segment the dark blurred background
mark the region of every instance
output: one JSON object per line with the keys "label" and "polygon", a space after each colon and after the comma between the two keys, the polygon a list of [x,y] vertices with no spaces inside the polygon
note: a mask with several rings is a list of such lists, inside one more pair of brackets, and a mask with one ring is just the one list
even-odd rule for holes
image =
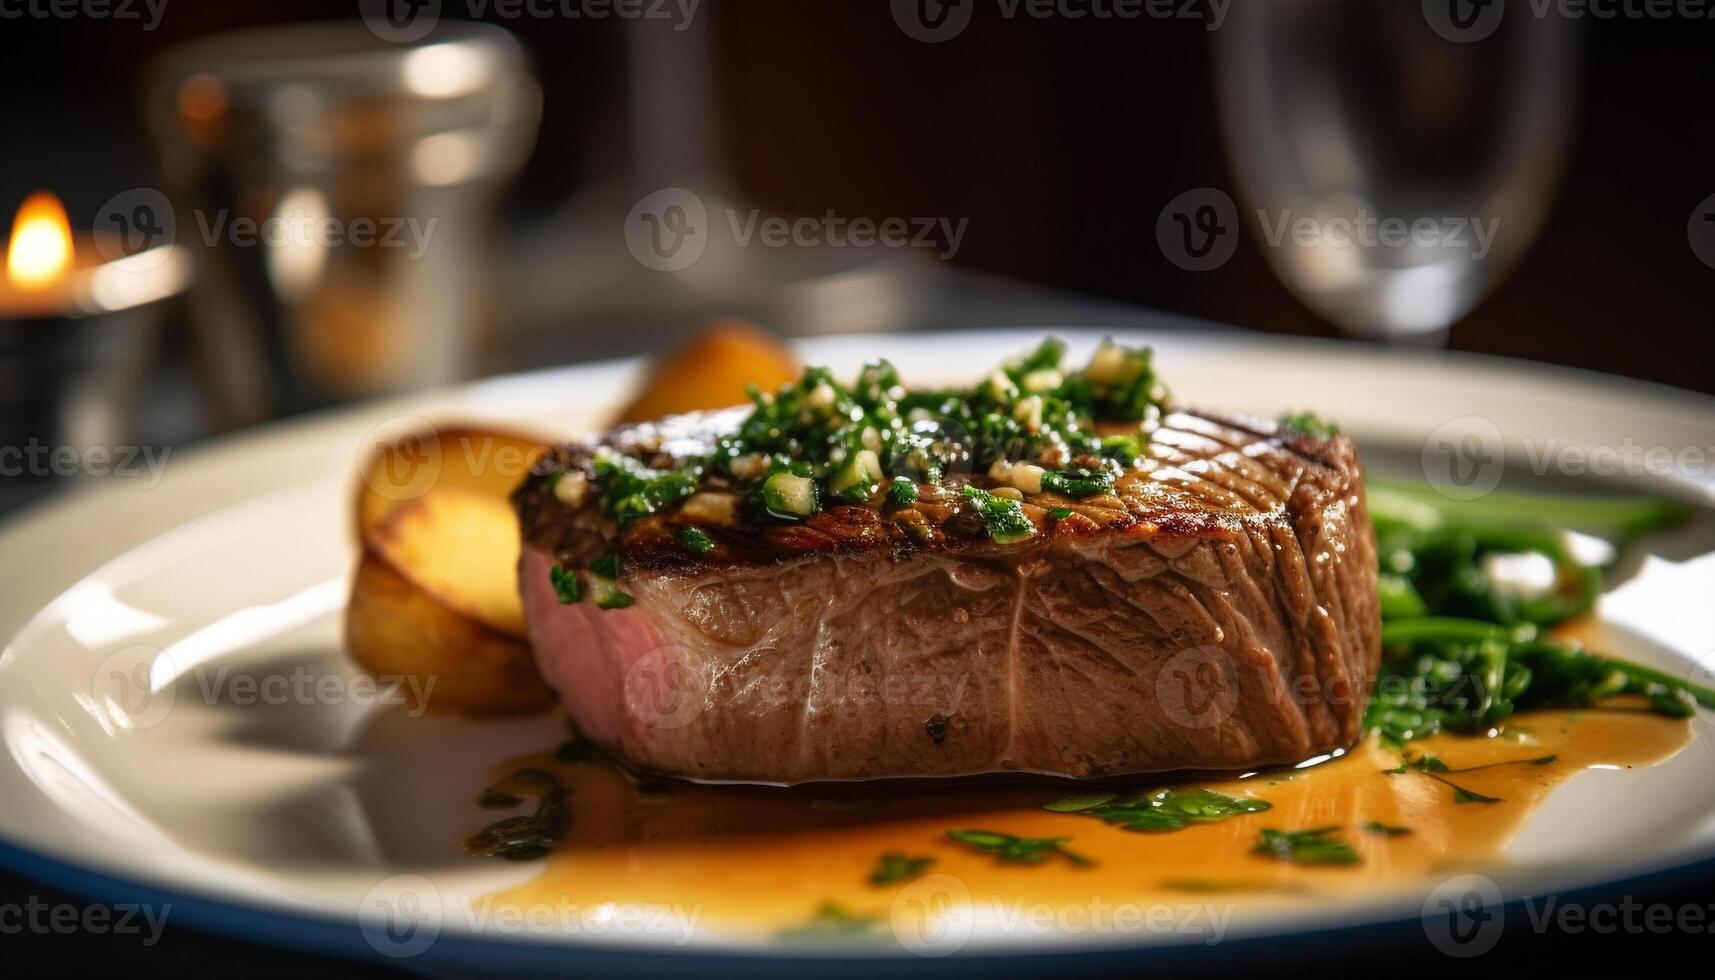
{"label": "dark blurred background", "polygon": [[[111,214],[138,217],[139,189],[171,200],[189,269],[138,303],[149,343],[73,357],[24,331],[66,319],[65,337],[95,336],[113,304],[62,311],[0,289],[0,441],[63,440],[88,362],[110,363],[109,423],[84,439],[175,444],[307,409],[496,371],[659,349],[721,314],[743,315],[783,334],[992,325],[1143,326],[1207,321],[1259,331],[1477,351],[1592,369],[1715,394],[1715,243],[1698,238],[1715,191],[1715,140],[1706,109],[1715,21],[1639,15],[1536,24],[1518,2],[1491,36],[1449,40],[1417,0],[1238,0],[1216,30],[1207,4],[1189,18],[1006,15],[997,4],[705,0],[659,19],[567,15],[557,7],[445,0],[427,37],[400,43],[362,33],[359,0],[113,0],[133,16],[42,13],[49,0],[0,0],[0,223],[35,190],[57,194],[77,235],[113,230]],[[1345,280],[1270,244],[1250,213],[1289,200],[1303,213],[1339,214],[1356,195],[1383,215],[1501,218],[1504,251],[1401,292],[1380,279]],[[687,188],[718,229],[722,212],[963,222],[957,249],[865,249],[815,248],[712,250],[689,270],[663,270],[627,235],[667,227],[673,197],[639,224],[639,201],[664,188]],[[376,261],[192,240],[195,223],[223,206],[263,217],[289,199],[317,213],[410,217],[419,198],[444,219],[429,283]],[[459,62],[432,64],[428,95],[363,73],[419,46],[458,41],[465,19],[505,28],[526,56],[478,79],[472,92],[437,91]],[[346,970],[179,933],[139,972],[298,975]],[[1160,235],[1182,194],[1208,188],[1236,201],[1239,232],[1230,258],[1204,270]],[[88,939],[6,938],[16,974],[125,972],[132,948]],[[230,30],[332,19],[350,21],[364,65],[320,62],[314,38],[185,49],[185,43]],[[1484,968],[1556,962],[1561,973],[1608,972],[1610,946],[1542,937],[1507,947]],[[63,481],[6,477],[0,512],[59,488]],[[1401,952],[1385,945],[1328,961],[1333,972],[1361,974]],[[473,99],[469,117],[449,121],[399,101]],[[1397,969],[1434,976],[1452,961],[1393,962]],[[1206,194],[1180,215],[1200,229]],[[479,181],[459,167],[494,157]],[[7,894],[45,891],[2,878]],[[1708,895],[1705,881],[1670,899]],[[1207,212],[1230,235],[1233,215]],[[963,23],[938,42],[921,37]]]}
{"label": "dark blurred background", "polygon": [[[577,268],[580,254],[549,236],[580,192],[652,164],[635,131],[658,113],[633,76],[643,32],[661,34],[652,67],[682,73],[659,86],[675,104],[697,103],[710,163],[742,198],[783,214],[968,219],[953,268],[1270,332],[1334,336],[1336,327],[1294,296],[1271,271],[1255,233],[1243,237],[1232,260],[1210,272],[1186,272],[1165,258],[1154,237],[1156,215],[1179,192],[1208,185],[1240,194],[1220,116],[1208,20],[1003,17],[995,6],[979,5],[960,35],[943,43],[919,43],[899,28],[886,2],[699,2],[689,32],[667,21],[486,15],[522,40],[542,88],[540,136],[502,202],[514,266]],[[1579,22],[1579,65],[1557,88],[1572,121],[1560,179],[1545,173],[1550,210],[1513,268],[1450,330],[1450,346],[1602,370],[1708,392],[1715,338],[1708,300],[1715,274],[1687,244],[1687,218],[1714,189],[1715,138],[1701,113],[1715,28],[1706,22],[1623,17]],[[74,225],[87,225],[102,202],[124,188],[162,184],[141,115],[141,73],[151,57],[189,38],[239,27],[351,16],[356,2],[168,0],[155,30],[116,20],[0,19],[0,73],[8,114],[0,163],[0,211],[9,212],[29,191],[48,187],[65,200]],[[1480,136],[1481,102],[1505,97],[1495,84],[1450,103],[1396,98],[1423,113],[1378,112],[1391,138],[1421,154],[1426,134]],[[1435,83],[1425,59],[1397,58],[1377,34],[1349,38],[1351,60],[1370,71],[1363,85],[1389,91]],[[601,303],[566,295],[561,312],[527,300],[530,338],[574,324]],[[936,309],[925,305],[890,326],[935,326]],[[557,361],[580,351],[576,340],[538,346]],[[454,1],[440,16],[467,18],[476,6]],[[1416,20],[1418,2],[1380,3]],[[504,364],[532,361],[529,346],[512,349]],[[778,321],[768,326],[793,333],[805,324]]]}

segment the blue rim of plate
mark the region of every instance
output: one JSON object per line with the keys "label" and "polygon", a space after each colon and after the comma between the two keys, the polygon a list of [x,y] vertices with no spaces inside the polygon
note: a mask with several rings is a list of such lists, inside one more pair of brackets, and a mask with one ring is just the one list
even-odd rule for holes
{"label": "blue rim of plate", "polygon": [[[1389,942],[1426,942],[1421,916],[1398,916],[1360,923],[1288,930],[1219,941],[1104,946],[1096,949],[1026,950],[929,958],[893,951],[868,955],[835,951],[820,955],[750,951],[678,953],[440,935],[424,953],[408,958],[387,957],[367,941],[358,922],[266,909],[165,888],[54,858],[0,839],[0,868],[92,902],[108,904],[133,903],[170,907],[172,920],[196,930],[259,945],[416,972],[478,976],[579,972],[601,975],[800,976],[812,968],[824,976],[864,976],[881,967],[902,975],[986,975],[1036,966],[1085,969],[1124,967],[1192,968],[1216,961],[1226,970],[1264,960],[1277,966],[1284,956],[1325,953],[1330,942],[1339,942],[1347,953]],[[1563,900],[1586,901],[1645,888],[1662,889],[1715,875],[1715,857],[1701,857],[1675,865],[1550,892]],[[1517,921],[1525,903],[1539,896],[1525,895],[1504,901],[1505,921]]]}

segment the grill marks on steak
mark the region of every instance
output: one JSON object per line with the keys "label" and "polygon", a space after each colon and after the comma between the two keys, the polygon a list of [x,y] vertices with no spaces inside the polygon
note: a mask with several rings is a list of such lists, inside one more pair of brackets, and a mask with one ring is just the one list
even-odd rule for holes
{"label": "grill marks on steak", "polygon": [[[1153,439],[1147,465],[1121,479],[1112,496],[1073,501],[1040,494],[1024,506],[1041,525],[1047,508],[1068,505],[1079,517],[1051,523],[1028,543],[1006,546],[950,533],[919,543],[885,513],[862,507],[834,508],[784,536],[759,527],[730,530],[726,559],[709,564],[671,547],[671,515],[646,518],[620,536],[589,505],[573,510],[527,488],[517,499],[527,538],[520,580],[539,664],[585,734],[639,767],[703,778],[795,783],[806,780],[1031,771],[1079,776],[1192,768],[1222,770],[1296,761],[1354,743],[1380,648],[1374,553],[1355,450],[1343,436],[1321,441],[1277,430],[1272,423],[1171,413]],[[627,559],[632,608],[613,611],[557,603],[546,573],[556,559],[583,565],[616,543]],[[617,432],[617,445],[683,446],[717,419]],[[939,529],[957,520],[955,503],[928,500],[917,509]],[[586,465],[588,446],[558,453],[549,466]]]}

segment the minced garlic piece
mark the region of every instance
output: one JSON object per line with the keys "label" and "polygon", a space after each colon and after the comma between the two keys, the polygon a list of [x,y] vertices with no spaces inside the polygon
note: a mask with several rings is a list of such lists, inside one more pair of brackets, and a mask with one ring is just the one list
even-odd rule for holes
{"label": "minced garlic piece", "polygon": [[719,526],[730,526],[737,523],[737,511],[738,499],[736,495],[723,492],[705,491],[694,494],[686,500],[680,511],[680,518],[695,523]]}
{"label": "minced garlic piece", "polygon": [[563,473],[553,485],[553,493],[558,501],[568,507],[575,508],[581,505],[587,495],[588,489],[588,478],[581,472],[572,470]]}

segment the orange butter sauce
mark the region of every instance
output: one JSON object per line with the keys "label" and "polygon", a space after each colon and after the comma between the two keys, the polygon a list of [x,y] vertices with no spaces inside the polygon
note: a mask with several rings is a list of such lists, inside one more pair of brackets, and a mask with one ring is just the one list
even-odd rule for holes
{"label": "orange butter sauce", "polygon": [[[626,905],[696,909],[701,925],[739,937],[765,937],[807,922],[825,902],[887,925],[890,903],[909,882],[874,885],[867,880],[884,852],[935,859],[923,874],[951,876],[976,904],[1062,906],[1199,902],[1218,892],[1222,901],[1258,907],[1385,894],[1446,874],[1494,865],[1534,808],[1559,785],[1586,768],[1647,766],[1670,758],[1691,740],[1690,726],[1617,701],[1600,708],[1520,714],[1496,737],[1441,735],[1410,743],[1410,755],[1435,754],[1453,770],[1443,778],[1500,803],[1456,803],[1453,788],[1421,772],[1385,773],[1401,763],[1400,753],[1369,739],[1340,757],[1302,768],[1188,779],[1141,776],[1100,785],[1044,780],[835,784],[790,788],[700,785],[628,774],[608,761],[558,762],[543,754],[519,759],[496,771],[498,777],[530,765],[553,770],[568,788],[568,832],[545,860],[540,876],[492,898],[511,905]],[[1267,800],[1272,809],[1161,833],[1132,832],[1085,815],[1047,811],[1042,804],[1099,788],[1127,794],[1172,786]],[[1301,830],[1331,826],[1362,858],[1354,866],[1292,864],[1253,853],[1261,829]],[[1067,848],[1095,862],[1083,867],[1053,854],[1035,864],[1008,864],[946,838],[951,829],[980,829],[1033,838],[1065,837]],[[1365,828],[1371,821],[1410,831],[1387,837]],[[1556,760],[1538,765],[1524,762],[1549,755]]]}

